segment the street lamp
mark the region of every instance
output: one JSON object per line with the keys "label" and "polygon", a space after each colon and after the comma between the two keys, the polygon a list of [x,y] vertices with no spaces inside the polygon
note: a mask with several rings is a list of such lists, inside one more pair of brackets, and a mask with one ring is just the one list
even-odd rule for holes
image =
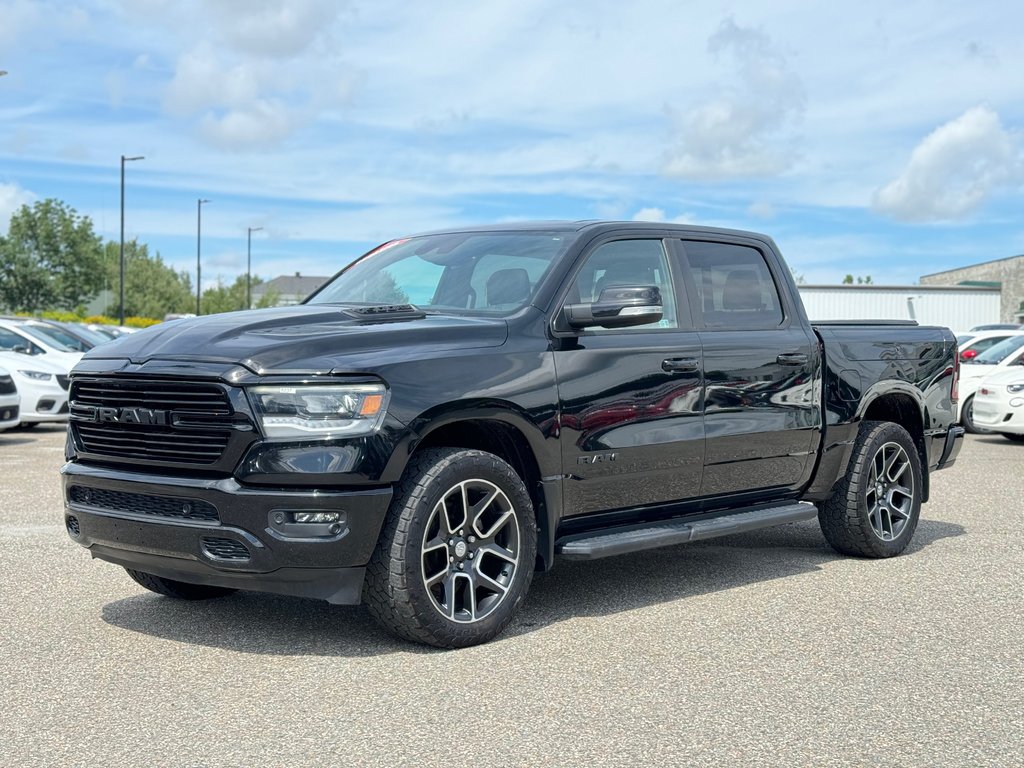
{"label": "street lamp", "polygon": [[125,323],[125,253],[124,249],[125,233],[125,163],[144,159],[143,156],[127,157],[121,154],[120,173],[120,277],[119,300],[119,323],[122,327]]}
{"label": "street lamp", "polygon": [[197,199],[197,276],[196,299],[196,315],[199,316],[201,312],[201,212],[203,204],[210,202],[208,199]]}
{"label": "street lamp", "polygon": [[246,305],[246,309],[251,309],[251,236],[254,231],[262,231],[263,227],[247,227],[247,257],[246,294],[247,298]]}

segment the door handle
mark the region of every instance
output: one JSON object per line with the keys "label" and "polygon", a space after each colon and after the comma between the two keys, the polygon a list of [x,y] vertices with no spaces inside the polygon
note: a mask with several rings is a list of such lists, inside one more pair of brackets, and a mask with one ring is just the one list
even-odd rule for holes
{"label": "door handle", "polygon": [[784,353],[778,355],[776,360],[778,364],[786,366],[799,366],[806,365],[809,360],[809,355],[802,353]]}
{"label": "door handle", "polygon": [[670,373],[693,372],[697,372],[700,366],[698,360],[693,358],[670,358],[663,361],[661,366],[663,370]]}

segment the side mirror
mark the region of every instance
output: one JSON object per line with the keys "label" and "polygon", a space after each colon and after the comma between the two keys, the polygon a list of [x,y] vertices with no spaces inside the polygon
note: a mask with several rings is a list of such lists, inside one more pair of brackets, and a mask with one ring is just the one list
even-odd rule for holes
{"label": "side mirror", "polygon": [[663,315],[663,303],[659,288],[655,286],[618,286],[604,289],[596,302],[566,305],[563,310],[566,322],[572,329],[582,329],[596,326],[613,329],[649,324],[661,320]]}
{"label": "side mirror", "polygon": [[31,350],[28,346],[22,345],[17,345],[12,348],[13,352],[21,354],[30,355],[32,354]]}

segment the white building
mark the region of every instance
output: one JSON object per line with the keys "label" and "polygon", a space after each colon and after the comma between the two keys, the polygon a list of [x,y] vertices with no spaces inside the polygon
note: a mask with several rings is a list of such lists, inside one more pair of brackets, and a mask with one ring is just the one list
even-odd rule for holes
{"label": "white building", "polygon": [[810,320],[915,320],[922,325],[946,326],[957,332],[965,331],[977,325],[1000,322],[1001,295],[999,287],[912,285],[908,286],[845,285],[798,285],[799,290]]}

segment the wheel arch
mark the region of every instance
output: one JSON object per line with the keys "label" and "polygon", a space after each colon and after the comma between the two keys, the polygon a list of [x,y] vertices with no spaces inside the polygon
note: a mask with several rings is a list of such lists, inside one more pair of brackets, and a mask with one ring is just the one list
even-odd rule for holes
{"label": "wheel arch", "polygon": [[444,447],[486,451],[497,456],[509,464],[524,482],[534,507],[538,535],[537,568],[544,571],[551,567],[552,539],[555,521],[561,510],[551,510],[541,480],[552,473],[551,467],[545,466],[542,434],[533,422],[511,408],[503,408],[490,401],[485,409],[474,407],[446,412],[442,418],[432,418],[427,414],[417,421],[421,428],[415,431],[418,436],[410,445],[409,458],[422,450]]}
{"label": "wheel arch", "polygon": [[865,397],[859,417],[860,421],[884,421],[900,425],[910,434],[918,454],[922,470],[923,487],[922,492],[922,502],[927,502],[929,495],[929,477],[927,452],[925,440],[926,413],[917,391],[909,387],[889,387],[887,391],[878,393],[873,397]]}

